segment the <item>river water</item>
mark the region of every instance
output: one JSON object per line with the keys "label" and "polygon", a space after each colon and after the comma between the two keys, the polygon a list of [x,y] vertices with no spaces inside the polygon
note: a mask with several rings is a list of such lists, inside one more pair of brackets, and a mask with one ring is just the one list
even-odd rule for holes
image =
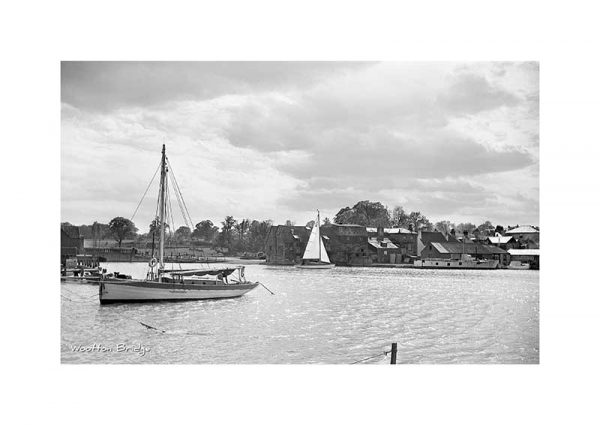
{"label": "river water", "polygon": [[[436,270],[338,267],[331,270],[304,270],[291,267],[253,264],[246,266],[246,279],[263,282],[275,295],[260,286],[242,297],[234,299],[162,303],[99,305],[97,285],[61,283],[61,357],[63,363],[301,364],[311,363],[348,364],[373,356],[377,356],[362,363],[389,363],[389,356],[379,355],[390,348],[392,342],[398,342],[398,363],[539,363],[539,272],[526,270]],[[148,267],[142,263],[104,263],[103,267],[142,278]],[[156,329],[144,327],[140,321]]]}

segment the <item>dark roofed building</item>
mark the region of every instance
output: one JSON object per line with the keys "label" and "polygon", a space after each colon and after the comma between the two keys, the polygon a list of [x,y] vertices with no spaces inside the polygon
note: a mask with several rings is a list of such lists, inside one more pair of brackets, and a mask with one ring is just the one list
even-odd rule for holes
{"label": "dark roofed building", "polygon": [[370,238],[377,237],[382,238],[384,237],[389,239],[398,249],[394,262],[399,263],[409,261],[410,258],[416,257],[417,253],[417,233],[403,228],[399,228],[367,227],[366,229]]}
{"label": "dark roofed building", "polygon": [[359,266],[371,264],[372,260],[369,252],[368,235],[366,228],[364,226],[349,224],[339,224],[331,223],[320,227],[322,237],[331,262],[337,265],[354,265]]}
{"label": "dark roofed building", "polygon": [[64,263],[66,258],[70,257],[74,257],[80,254],[83,254],[84,246],[84,238],[80,235],[79,228],[75,226],[63,225],[65,226],[61,226],[61,263],[65,264]]}
{"label": "dark roofed building", "polygon": [[422,256],[421,254],[423,250],[429,243],[434,242],[447,242],[446,237],[441,232],[435,231],[423,231],[419,230],[417,237],[417,256]]}
{"label": "dark roofed building", "polygon": [[473,243],[436,242],[429,242],[421,252],[421,258],[432,258],[455,259],[460,259],[462,254],[468,254],[477,259],[492,259],[499,260],[500,264],[505,265],[509,265],[510,256],[508,252],[493,245],[488,245]]}
{"label": "dark roofed building", "polygon": [[304,226],[297,226],[277,225],[270,228],[266,238],[265,247],[266,262],[269,264],[288,265],[292,265],[300,262],[305,248],[308,241],[311,229]]}

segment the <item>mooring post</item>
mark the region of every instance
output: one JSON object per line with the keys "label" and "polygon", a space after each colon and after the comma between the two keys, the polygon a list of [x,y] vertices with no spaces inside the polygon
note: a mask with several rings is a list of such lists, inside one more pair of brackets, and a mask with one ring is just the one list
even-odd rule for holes
{"label": "mooring post", "polygon": [[395,341],[393,344],[392,342],[391,355],[391,363],[389,364],[396,364],[397,348],[397,344]]}

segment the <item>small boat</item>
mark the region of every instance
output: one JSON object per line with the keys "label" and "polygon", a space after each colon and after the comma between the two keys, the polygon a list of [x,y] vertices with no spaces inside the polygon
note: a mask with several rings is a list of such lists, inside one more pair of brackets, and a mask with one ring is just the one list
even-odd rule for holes
{"label": "small boat", "polygon": [[484,260],[475,259],[468,254],[461,254],[461,258],[457,259],[433,258],[428,258],[419,260],[415,260],[414,265],[415,267],[435,269],[497,269],[499,266],[499,260],[490,260],[482,259]]}
{"label": "small boat", "polygon": [[320,215],[317,209],[317,219],[312,228],[306,248],[303,256],[302,263],[296,265],[297,268],[308,269],[330,269],[335,267],[335,264],[331,263],[320,234]]}
{"label": "small boat", "polygon": [[[232,298],[241,296],[257,287],[259,283],[249,282],[245,278],[243,266],[210,269],[184,270],[165,270],[164,244],[167,213],[166,197],[167,175],[167,162],[165,145],[163,144],[161,162],[161,178],[160,182],[158,227],[159,239],[159,259],[152,258],[149,263],[150,268],[145,279],[132,279],[128,276],[120,277],[108,277],[100,281],[99,290],[99,299],[101,304],[116,303],[171,301],[198,300],[210,299]],[[235,271],[239,271],[237,278],[228,279]]]}

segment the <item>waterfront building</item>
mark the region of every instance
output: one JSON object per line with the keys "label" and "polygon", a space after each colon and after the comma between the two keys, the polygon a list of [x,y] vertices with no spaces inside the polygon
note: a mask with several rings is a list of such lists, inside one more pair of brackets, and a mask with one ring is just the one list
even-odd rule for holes
{"label": "waterfront building", "polygon": [[489,245],[472,243],[438,242],[429,242],[421,252],[421,259],[433,258],[454,259],[460,259],[462,254],[468,254],[477,259],[481,259],[498,260],[502,266],[507,266],[510,262],[510,256],[508,252],[493,245]]}
{"label": "waterfront building", "polygon": [[519,244],[521,248],[526,248],[535,249],[539,248],[539,228],[534,227],[529,225],[525,226],[518,226],[510,229],[505,232],[505,236],[512,236]]}
{"label": "waterfront building", "polygon": [[512,260],[520,261],[524,263],[529,263],[532,269],[539,269],[540,256],[539,249],[511,249],[507,251],[510,255]]}
{"label": "waterfront building", "polygon": [[70,257],[74,257],[84,252],[84,238],[80,234],[79,228],[75,226],[70,226],[66,225],[61,227],[61,263],[65,264],[64,263],[66,258]]}
{"label": "waterfront building", "polygon": [[422,253],[425,248],[429,243],[436,242],[448,242],[448,238],[442,233],[437,231],[425,231],[419,230],[417,236],[417,253],[416,253],[418,257],[423,258]]}
{"label": "waterfront building", "polygon": [[288,265],[293,265],[300,262],[305,248],[309,238],[311,229],[304,226],[278,225],[276,226],[271,226],[266,238],[265,247],[266,262],[269,264]]}
{"label": "waterfront building", "polygon": [[397,254],[395,262],[399,263],[408,261],[415,258],[417,255],[417,233],[403,228],[397,228],[367,227],[366,229],[369,237],[387,237],[394,245],[398,247],[399,251]]}

